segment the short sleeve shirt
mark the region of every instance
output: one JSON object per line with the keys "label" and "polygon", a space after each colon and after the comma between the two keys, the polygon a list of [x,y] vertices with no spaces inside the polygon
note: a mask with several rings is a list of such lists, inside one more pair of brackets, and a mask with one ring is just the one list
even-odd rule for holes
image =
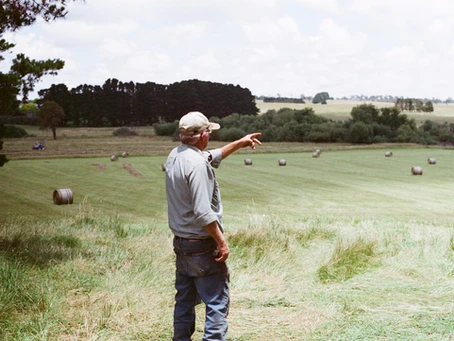
{"label": "short sleeve shirt", "polygon": [[175,236],[191,239],[204,239],[210,236],[204,227],[214,221],[218,222],[222,230],[222,215],[223,211],[219,187],[215,175],[213,167],[218,167],[222,159],[222,154],[221,149],[216,149],[206,152],[189,145],[182,144],[171,151],[168,157],[165,165],[166,175],[166,193],[168,205],[168,216],[169,226]]}

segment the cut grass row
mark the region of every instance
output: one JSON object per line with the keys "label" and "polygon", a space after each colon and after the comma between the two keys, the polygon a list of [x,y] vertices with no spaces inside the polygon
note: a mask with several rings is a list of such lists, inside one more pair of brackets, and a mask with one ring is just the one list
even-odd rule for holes
{"label": "cut grass row", "polygon": [[[454,215],[450,207],[454,197],[454,185],[450,179],[454,166],[452,151],[448,149],[393,149],[394,157],[385,158],[385,150],[379,149],[365,150],[324,151],[320,158],[312,158],[310,153],[292,153],[236,154],[225,160],[217,172],[227,207],[231,207],[230,215],[235,216],[239,208],[250,207],[265,215],[269,211],[285,211],[292,216],[298,216],[301,211],[315,215],[357,217],[384,217],[388,216],[419,220],[451,220]],[[158,217],[165,223],[165,207],[164,174],[160,168],[167,158],[163,156],[121,158],[113,163],[107,158],[88,158],[21,160],[12,161],[0,170],[2,176],[0,206],[1,216],[20,214],[31,216],[55,216],[77,212],[80,204],[87,203],[101,211],[146,219],[151,216]],[[74,195],[74,205],[60,207],[53,205],[52,197],[54,189],[70,188]],[[423,166],[423,176],[411,176],[411,166]],[[123,166],[127,163],[142,176],[134,176]],[[246,156],[253,159],[253,166],[245,166],[243,161]],[[427,157],[436,157],[437,165],[427,165]],[[287,166],[278,166],[278,159],[286,159]]]}

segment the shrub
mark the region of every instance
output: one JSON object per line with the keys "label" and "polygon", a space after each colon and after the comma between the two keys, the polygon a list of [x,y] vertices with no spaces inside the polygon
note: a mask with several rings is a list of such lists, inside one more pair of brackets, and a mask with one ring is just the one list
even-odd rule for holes
{"label": "shrub", "polygon": [[372,104],[360,104],[362,105],[355,106],[351,111],[351,115],[354,122],[362,122],[366,124],[371,124],[376,121],[379,115],[379,109],[377,108]]}
{"label": "shrub", "polygon": [[414,143],[425,145],[434,145],[438,144],[439,141],[437,141],[436,137],[432,136],[429,132],[423,132],[419,129],[415,134],[411,136],[409,142]]}
{"label": "shrub", "polygon": [[21,127],[19,127],[11,125],[6,125],[5,128],[4,133],[4,137],[7,138],[20,138],[28,136],[28,134],[25,129],[24,129]]}
{"label": "shrub", "polygon": [[412,139],[418,139],[418,135],[416,131],[412,129],[411,125],[405,124],[398,128],[398,133],[397,140],[400,142],[411,142]]}
{"label": "shrub", "polygon": [[282,135],[283,133],[283,138],[285,141],[292,142],[302,142],[306,133],[305,129],[306,130],[310,129],[310,126],[302,124],[297,124],[296,121],[291,121],[287,123],[281,128]]}
{"label": "shrub", "polygon": [[34,117],[13,116],[0,116],[0,123],[7,124],[27,125],[38,125],[38,118]]}
{"label": "shrub", "polygon": [[[388,140],[396,137],[396,135],[395,131],[393,131],[391,127],[383,124],[373,123],[372,126],[373,131],[373,135],[374,137],[378,136],[387,138]],[[383,141],[386,142],[388,141]]]}
{"label": "shrub", "polygon": [[373,138],[373,143],[386,143],[390,142],[390,141],[387,136],[381,135],[375,135]]}
{"label": "shrub", "polygon": [[370,143],[372,142],[372,129],[370,125],[368,125],[361,121],[354,123],[351,128],[350,135],[350,139],[352,143],[357,143],[361,144]]}
{"label": "shrub", "polygon": [[278,137],[280,130],[284,129],[281,127],[277,127],[273,125],[270,125],[262,131],[262,135],[260,136],[260,140],[263,142],[273,142],[278,141]]}
{"label": "shrub", "polygon": [[219,131],[219,137],[221,141],[233,141],[239,139],[245,135],[246,135],[246,132],[244,130],[237,128],[226,128]]}
{"label": "shrub", "polygon": [[332,136],[332,135],[334,131],[335,125],[334,123],[326,122],[327,123],[317,124],[313,124],[311,127],[310,131],[307,136],[307,141],[314,142],[335,142],[335,141]]}
{"label": "shrub", "polygon": [[136,136],[137,134],[137,132],[127,127],[121,127],[114,130],[113,135],[116,136]]}
{"label": "shrub", "polygon": [[153,125],[154,130],[157,136],[174,136],[177,134],[178,130],[178,120],[174,122],[168,123],[164,122],[160,123],[157,123]]}

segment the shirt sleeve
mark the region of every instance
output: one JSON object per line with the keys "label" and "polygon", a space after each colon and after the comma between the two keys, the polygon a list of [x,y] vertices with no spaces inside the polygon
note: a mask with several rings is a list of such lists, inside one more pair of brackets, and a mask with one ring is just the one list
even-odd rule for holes
{"label": "shirt sleeve", "polygon": [[217,168],[220,166],[222,159],[222,152],[221,148],[217,148],[209,151],[204,152],[208,160],[212,167]]}

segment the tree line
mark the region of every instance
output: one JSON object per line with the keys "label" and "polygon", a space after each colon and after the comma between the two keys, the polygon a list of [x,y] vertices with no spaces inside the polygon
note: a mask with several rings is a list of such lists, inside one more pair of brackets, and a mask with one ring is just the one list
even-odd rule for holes
{"label": "tree line", "polygon": [[171,121],[177,119],[191,110],[197,110],[220,117],[224,117],[234,113],[240,113],[250,115],[256,115],[258,110],[255,104],[255,98],[248,89],[235,85],[195,80],[189,80],[166,85],[149,82],[144,83],[124,82],[114,79],[108,79],[102,86],[82,85],[69,90],[65,84],[58,84],[39,91],[40,98],[39,103],[53,101],[57,103],[63,108],[65,115],[62,121],[62,125],[91,127],[110,126],[140,126],[151,125],[160,121]]}
{"label": "tree line", "polygon": [[434,110],[433,103],[430,101],[424,102],[424,101],[420,99],[410,98],[400,98],[396,99],[395,105],[399,107],[402,111],[407,110],[407,111],[428,112],[433,112]]}
{"label": "tree line", "polygon": [[[399,107],[401,111],[433,112],[434,110],[433,101],[425,99],[408,98],[388,96],[387,95],[386,100],[393,102]],[[256,98],[265,102],[282,103],[299,103],[306,104],[305,99],[310,101],[314,104],[327,104],[327,100],[333,100],[333,99],[328,92],[319,92],[313,97],[306,97],[303,95],[299,98],[282,97],[278,95],[278,97],[273,97],[261,96]],[[378,97],[372,96],[372,98],[369,98],[366,96],[355,97],[355,100],[362,100],[383,101],[386,97]],[[348,100],[345,96],[342,100]]]}
{"label": "tree line", "polygon": [[[261,141],[266,142],[292,142],[335,143],[369,144],[378,143],[414,143],[427,145],[436,144],[454,144],[454,124],[443,123],[427,120],[418,127],[416,121],[402,112],[398,106],[378,108],[372,104],[361,104],[351,109],[351,118],[344,121],[334,121],[315,114],[313,108],[307,108],[300,110],[285,108],[278,110],[270,110],[259,116],[233,114],[223,118],[215,117],[210,118],[221,125],[222,129],[212,133],[211,140],[231,141],[239,138],[252,131],[262,131]],[[176,137],[178,133],[178,121],[172,122],[161,122],[154,125],[156,134]]]}

